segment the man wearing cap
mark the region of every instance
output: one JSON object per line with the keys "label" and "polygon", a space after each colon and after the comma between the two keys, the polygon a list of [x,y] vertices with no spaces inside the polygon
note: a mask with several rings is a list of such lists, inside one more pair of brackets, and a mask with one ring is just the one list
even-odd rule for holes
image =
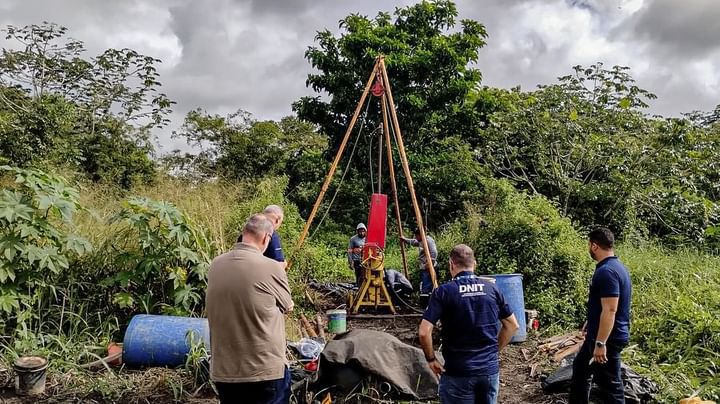
{"label": "man wearing cap", "polygon": [[361,264],[362,260],[362,249],[366,241],[367,229],[363,223],[359,223],[356,227],[357,234],[352,237],[349,241],[347,252],[348,262],[349,267],[355,272],[356,282],[357,286],[360,287],[363,279],[363,269]]}

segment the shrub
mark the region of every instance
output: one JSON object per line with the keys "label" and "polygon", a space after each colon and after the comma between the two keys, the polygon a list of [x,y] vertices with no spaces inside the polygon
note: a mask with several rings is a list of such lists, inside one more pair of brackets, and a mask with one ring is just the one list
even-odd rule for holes
{"label": "shrub", "polygon": [[[300,215],[296,206],[288,200],[285,192],[288,182],[287,177],[270,177],[262,180],[253,186],[252,196],[238,203],[226,223],[226,238],[236,238],[241,230],[244,223],[250,215],[260,212],[269,204],[278,204],[284,209],[285,217],[282,225],[279,230],[282,240],[285,256],[292,264],[289,274],[291,282],[302,285],[309,278],[335,280],[352,278],[352,272],[346,269],[345,250],[347,240],[340,245],[333,243],[326,243],[326,230],[318,235],[318,241],[311,243],[309,238],[300,250],[296,250],[296,245],[305,222]],[[313,236],[319,219],[315,221],[308,237]]]}
{"label": "shrub", "polygon": [[117,224],[114,234],[104,246],[104,250],[112,255],[113,273],[103,282],[107,285],[119,288],[111,300],[120,308],[125,309],[139,308],[147,312],[153,312],[159,306],[163,312],[178,315],[199,314],[207,279],[207,270],[210,262],[212,251],[211,245],[202,229],[190,221],[187,216],[170,203],[142,198],[130,198],[123,204],[123,208],[111,219],[110,224]]}
{"label": "shrub", "polygon": [[19,331],[27,333],[32,321],[38,319],[40,308],[45,305],[49,296],[56,294],[55,283],[68,268],[70,260],[90,250],[91,246],[85,239],[72,232],[73,214],[80,209],[78,191],[68,185],[64,178],[33,169],[22,169],[3,166],[0,170],[15,175],[15,187],[4,189],[0,195],[0,314],[0,331],[9,324],[17,326]]}
{"label": "shrub", "polygon": [[468,206],[466,217],[449,226],[439,239],[440,262],[446,262],[448,254],[453,245],[462,242],[468,244],[474,249],[478,263],[476,273],[482,274],[505,273],[519,273],[523,275],[526,307],[536,309],[545,325],[574,326],[581,322],[585,311],[586,299],[591,266],[584,242],[569,220],[561,216],[555,206],[542,196],[529,196],[524,193],[515,191],[509,183],[490,179],[485,181],[486,199],[482,206]]}

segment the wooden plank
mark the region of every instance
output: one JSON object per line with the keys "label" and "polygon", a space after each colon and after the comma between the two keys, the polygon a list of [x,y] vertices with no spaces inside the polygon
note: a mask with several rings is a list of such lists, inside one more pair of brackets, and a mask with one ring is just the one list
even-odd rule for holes
{"label": "wooden plank", "polygon": [[300,319],[303,326],[308,334],[309,337],[317,337],[317,333],[315,331],[314,327],[310,324],[308,320],[304,314],[300,314]]}
{"label": "wooden plank", "polygon": [[326,336],[324,330],[324,324],[322,315],[318,312],[316,315],[316,323],[319,337],[326,339]]}
{"label": "wooden plank", "polygon": [[580,349],[582,345],[581,343],[575,343],[575,344],[567,347],[557,352],[553,357],[553,359],[557,362],[559,362],[564,358],[574,353],[577,353]]}
{"label": "wooden plank", "polygon": [[559,339],[552,342],[546,343],[538,346],[538,350],[543,351],[550,351],[555,349],[562,348],[570,344],[573,344],[579,341],[585,340],[581,337],[576,335],[571,336],[563,336],[563,339]]}
{"label": "wooden plank", "polygon": [[554,336],[540,341],[541,345],[549,344],[550,343],[560,341],[576,335],[577,335],[577,332],[573,332],[567,334]]}

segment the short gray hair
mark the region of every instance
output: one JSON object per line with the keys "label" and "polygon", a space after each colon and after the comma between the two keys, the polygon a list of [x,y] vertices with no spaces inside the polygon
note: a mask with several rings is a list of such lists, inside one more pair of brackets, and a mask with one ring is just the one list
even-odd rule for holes
{"label": "short gray hair", "polygon": [[243,234],[249,234],[253,236],[258,238],[262,238],[266,234],[272,234],[274,230],[272,222],[263,214],[257,213],[259,214],[254,214],[248,218],[243,228]]}
{"label": "short gray hair", "polygon": [[282,208],[280,206],[272,204],[273,205],[268,205],[263,211],[264,214],[271,214],[275,215],[279,218],[284,217],[284,212]]}

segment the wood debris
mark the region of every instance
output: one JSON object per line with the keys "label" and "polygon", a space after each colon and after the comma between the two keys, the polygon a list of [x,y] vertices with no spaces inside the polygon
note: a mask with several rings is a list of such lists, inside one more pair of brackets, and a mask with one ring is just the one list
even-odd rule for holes
{"label": "wood debris", "polygon": [[538,351],[551,355],[556,362],[559,362],[566,357],[574,353],[578,352],[584,341],[584,338],[580,332],[574,332],[568,334],[557,336],[541,341],[541,345],[538,346]]}
{"label": "wood debris", "polygon": [[529,350],[525,349],[526,348],[521,348],[521,354],[522,354],[525,361],[528,362],[529,362],[531,358],[530,359],[530,354]]}
{"label": "wood debris", "polygon": [[540,368],[539,364],[535,363],[530,366],[530,376],[531,378],[535,378],[537,376],[542,373],[542,369]]}
{"label": "wood debris", "polygon": [[318,336],[315,330],[315,327],[312,326],[304,314],[300,314],[300,317],[301,323],[306,332],[309,337],[316,337]]}

